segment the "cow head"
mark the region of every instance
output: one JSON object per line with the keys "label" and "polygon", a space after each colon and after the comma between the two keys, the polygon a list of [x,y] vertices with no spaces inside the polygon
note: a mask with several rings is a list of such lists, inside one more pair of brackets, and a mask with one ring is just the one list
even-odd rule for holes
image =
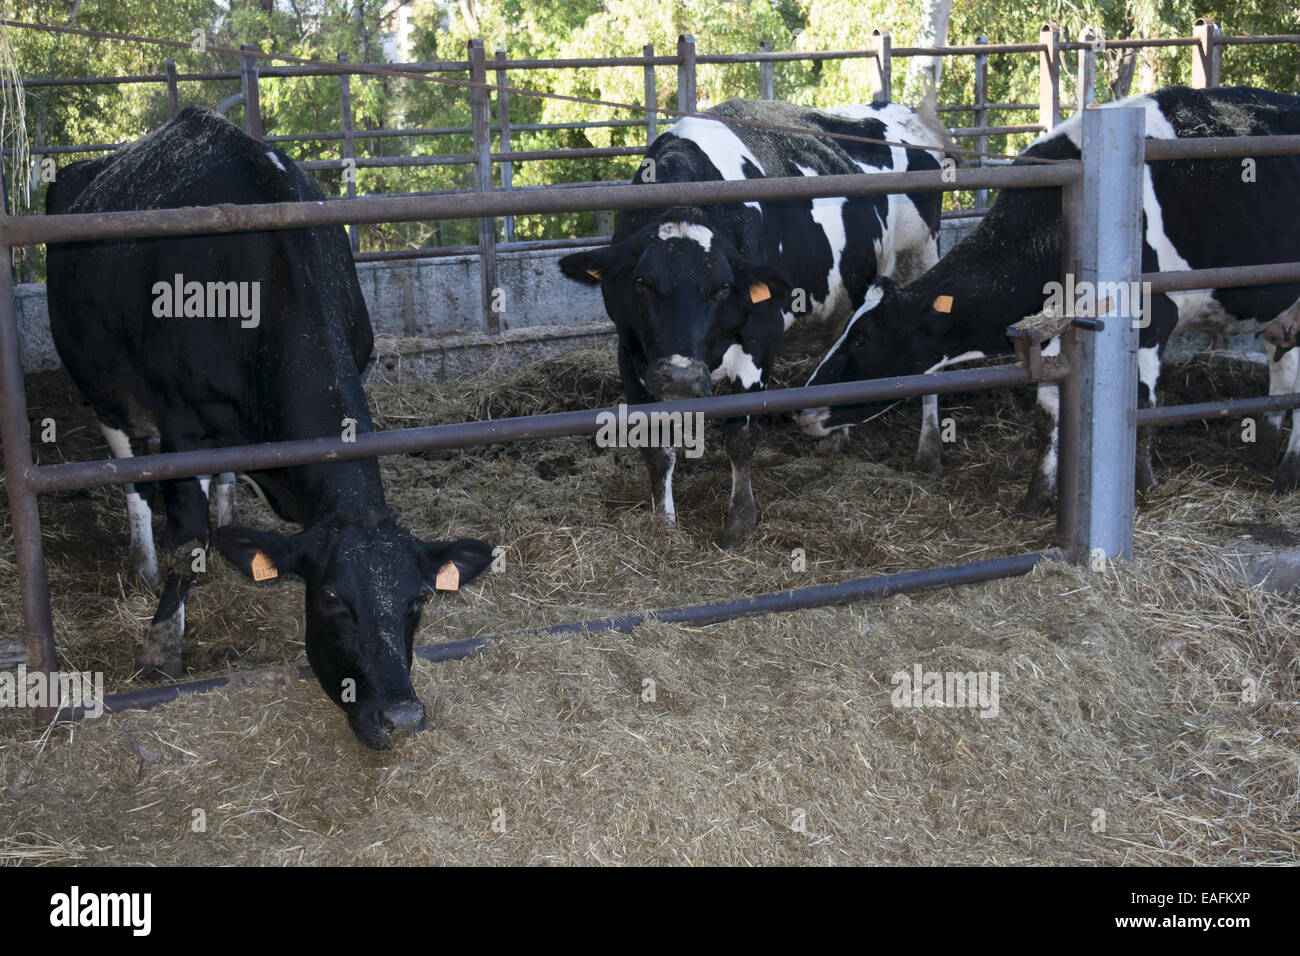
{"label": "cow head", "polygon": [[276,580],[290,573],[305,581],[307,657],[323,689],[345,712],[356,737],[374,749],[386,749],[396,739],[424,728],[426,712],[410,681],[414,639],[427,596],[436,590],[453,590],[477,576],[492,560],[492,546],[478,540],[427,542],[417,539],[385,512],[326,521],[292,536],[231,525],[217,529],[212,536],[220,552],[244,574],[258,581]]}
{"label": "cow head", "polygon": [[675,209],[621,242],[597,250],[572,254],[559,261],[562,272],[573,281],[600,286],[608,313],[615,324],[638,377],[654,401],[704,396],[711,393],[712,374],[723,367],[729,349],[740,342],[752,349],[757,341],[773,349],[783,330],[782,311],[790,291],[789,284],[774,268],[746,261],[720,232],[710,227],[698,209]]}
{"label": "cow head", "polygon": [[[924,373],[943,360],[951,345],[957,324],[954,315],[955,296],[945,294],[916,294],[911,289],[899,290],[889,278],[879,278],[870,287],[863,304],[850,320],[844,333],[824,358],[808,382],[809,386]],[[803,431],[814,436],[825,436],[838,429],[863,423],[889,408],[893,402],[874,403],[805,409],[796,416]]]}

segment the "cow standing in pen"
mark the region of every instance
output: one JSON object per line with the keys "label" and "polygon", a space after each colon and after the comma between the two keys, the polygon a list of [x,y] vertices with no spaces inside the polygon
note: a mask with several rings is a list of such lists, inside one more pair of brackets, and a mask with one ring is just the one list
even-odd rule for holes
{"label": "cow standing in pen", "polygon": [[[1008,353],[1007,326],[1045,309],[1052,291],[1073,284],[1061,269],[1059,189],[1004,189],[976,232],[905,289],[880,279],[808,385],[931,372],[965,359]],[[1258,156],[1247,166],[1238,158],[1147,162],[1144,173],[1142,272],[1166,272],[1300,260],[1300,156]],[[1293,350],[1299,283],[1155,294],[1143,310],[1138,352],[1139,406],[1153,407],[1165,343],[1174,330],[1222,334],[1267,331],[1274,348],[1269,365],[1270,395],[1300,391],[1300,351]],[[1300,97],[1245,87],[1199,90],[1173,87],[1102,106],[1143,108],[1147,138],[1300,135]],[[1020,513],[1035,516],[1051,503],[1056,488],[1057,385],[1049,384],[1037,388],[1048,440]],[[799,418],[807,433],[821,437],[864,421],[881,410],[880,404],[806,409]],[[1050,159],[1079,159],[1081,120],[1076,116],[1035,140],[1024,155]],[[1275,476],[1275,488],[1290,491],[1300,486],[1300,411],[1292,411],[1291,437]],[[1137,484],[1142,490],[1156,483],[1151,461],[1151,429],[1139,429]],[[1262,443],[1271,461],[1284,412],[1268,416],[1272,429]],[[1059,351],[1059,340],[1050,341],[1043,354]]]}
{"label": "cow standing in pen", "polygon": [[[717,390],[754,391],[765,389],[779,348],[833,340],[878,276],[892,276],[901,284],[922,273],[937,260],[940,193],[747,203],[621,212],[610,246],[566,256],[559,265],[569,279],[600,286],[608,313],[617,328],[619,369],[629,404],[705,396]],[[891,103],[822,111],[769,101],[732,100],[670,126],[648,149],[634,183],[671,183],[939,169],[938,152],[952,145],[929,103],[918,112]],[[723,545],[734,546],[755,527],[758,515],[751,487],[751,463],[756,440],[756,424],[747,417],[726,420],[722,431],[732,470],[732,489],[722,536]],[[671,522],[676,519],[672,488],[675,448],[641,448],[648,471],[653,505]],[[928,149],[825,137],[829,132]]]}
{"label": "cow standing in pen", "polygon": [[[331,228],[50,244],[48,256],[49,309],[54,342],[67,370],[94,408],[114,457],[128,457],[156,439],[163,452],[324,437],[373,430],[361,377],[373,350],[371,326],[343,229]],[[250,474],[280,518],[302,524],[302,533],[286,535],[226,524],[211,534],[223,556],[257,582],[293,574],[305,581],[306,653],[323,689],[344,711],[359,740],[378,749],[424,726],[425,710],[410,682],[413,643],[427,595],[472,581],[491,561],[491,547],[481,541],[423,542],[400,525],[386,503],[377,461],[369,459],[279,468]],[[190,107],[161,129],[102,158],[62,169],[47,195],[47,213],[80,213],[325,200],[320,188],[282,153],[253,140],[216,113]],[[208,479],[184,478],[160,482],[167,515],[162,554],[155,552],[147,488],[127,486],[133,561],[142,580],[160,588],[160,600],[138,662],[147,670],[179,675],[186,599],[196,576],[195,557],[209,546]],[[229,504],[219,507],[219,522],[230,520]]]}

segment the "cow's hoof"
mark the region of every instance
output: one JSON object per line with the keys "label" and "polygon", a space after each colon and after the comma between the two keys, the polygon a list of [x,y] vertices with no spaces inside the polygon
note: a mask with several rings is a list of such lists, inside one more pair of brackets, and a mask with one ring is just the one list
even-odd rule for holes
{"label": "cow's hoof", "polygon": [[181,650],[184,632],[184,608],[182,604],[171,617],[161,621],[156,620],[150,625],[146,633],[143,647],[136,653],[136,663],[147,676],[163,676],[176,679],[182,672]]}
{"label": "cow's hoof", "polygon": [[918,454],[915,463],[917,469],[926,474],[936,477],[942,475],[942,461],[941,454],[936,450],[933,451],[928,450]]}
{"label": "cow's hoof", "polygon": [[1026,521],[1038,519],[1047,511],[1051,503],[1049,499],[1039,495],[1030,493],[1024,498],[1012,513],[1013,518]]}
{"label": "cow's hoof", "polygon": [[757,524],[758,517],[756,508],[752,503],[746,508],[738,509],[729,514],[721,536],[721,545],[728,549],[736,547],[753,531]]}
{"label": "cow's hoof", "polygon": [[814,449],[817,454],[824,456],[838,455],[844,451],[848,443],[848,429],[837,429],[824,439],[816,443]]}
{"label": "cow's hoof", "polygon": [[1300,490],[1300,456],[1296,455],[1285,456],[1274,475],[1274,481],[1273,490],[1277,493],[1290,493]]}

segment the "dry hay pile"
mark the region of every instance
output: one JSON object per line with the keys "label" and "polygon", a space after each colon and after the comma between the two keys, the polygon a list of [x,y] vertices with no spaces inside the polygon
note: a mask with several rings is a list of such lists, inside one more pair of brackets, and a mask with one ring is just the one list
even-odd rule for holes
{"label": "dry hay pile", "polygon": [[[430,729],[389,754],[365,751],[314,682],[282,681],[35,734],[14,715],[0,716],[0,859],[35,862],[232,863],[774,863],[1154,863],[1297,862],[1295,710],[1300,617],[1295,601],[1253,590],[1227,575],[1217,549],[1255,526],[1300,532],[1300,496],[1278,496],[1244,468],[1233,422],[1169,428],[1160,441],[1162,483],[1138,513],[1138,563],[1099,574],[1053,563],[1021,579],[898,597],[854,607],[775,615],[699,628],[648,624],[630,633],[510,639],[465,662],[415,665],[416,687],[430,709]],[[1052,518],[1026,523],[1009,518],[1031,466],[1026,392],[948,398],[959,435],[937,480],[908,470],[916,435],[916,404],[898,407],[836,458],[817,458],[789,423],[774,421],[760,442],[754,482],[762,523],[745,546],[730,554],[716,547],[730,474],[713,431],[704,458],[677,468],[678,529],[651,520],[640,458],[576,438],[385,460],[390,502],[422,536],[476,535],[508,547],[506,574],[486,576],[429,612],[419,640],[430,642],[1025,551],[1051,544]],[[121,567],[125,522],[114,489],[46,498],[44,513],[64,667],[106,671],[110,688],[132,687],[132,643],[154,608]],[[605,405],[619,399],[612,355],[586,351],[471,384],[371,391],[379,427]],[[191,676],[299,662],[302,650],[300,585],[252,586],[217,559],[189,602]],[[893,708],[891,674],[922,668],[1000,674],[999,715],[985,720],[969,709]],[[16,580],[10,564],[0,567],[4,634],[17,633]],[[1194,368],[1167,374],[1172,402],[1207,393]],[[273,519],[243,495],[241,520],[275,528]],[[92,440],[43,454],[97,454]],[[1260,688],[1255,703],[1241,701],[1244,678]],[[207,832],[193,833],[194,809],[206,812]],[[807,570],[792,570],[793,549],[805,549]]]}

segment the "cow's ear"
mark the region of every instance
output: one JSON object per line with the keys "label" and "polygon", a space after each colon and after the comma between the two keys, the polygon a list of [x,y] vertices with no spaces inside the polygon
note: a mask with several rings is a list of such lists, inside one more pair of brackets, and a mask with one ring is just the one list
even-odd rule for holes
{"label": "cow's ear", "polygon": [[750,266],[741,270],[738,279],[737,286],[742,296],[751,305],[758,305],[770,300],[779,307],[785,303],[791,290],[790,282],[778,271],[768,266]]}
{"label": "cow's ear", "polygon": [[462,539],[457,541],[422,542],[421,569],[426,585],[436,590],[453,591],[473,580],[493,562],[493,547],[486,542],[475,539]]}
{"label": "cow's ear", "polygon": [[574,253],[559,259],[559,267],[566,277],[587,285],[597,285],[616,267],[620,257],[617,247],[607,246],[600,249]]}
{"label": "cow's ear", "polygon": [[213,533],[213,540],[221,554],[243,574],[253,580],[260,582],[276,580],[288,573],[296,573],[299,551],[298,536],[288,536],[235,525],[227,525],[216,529]]}

